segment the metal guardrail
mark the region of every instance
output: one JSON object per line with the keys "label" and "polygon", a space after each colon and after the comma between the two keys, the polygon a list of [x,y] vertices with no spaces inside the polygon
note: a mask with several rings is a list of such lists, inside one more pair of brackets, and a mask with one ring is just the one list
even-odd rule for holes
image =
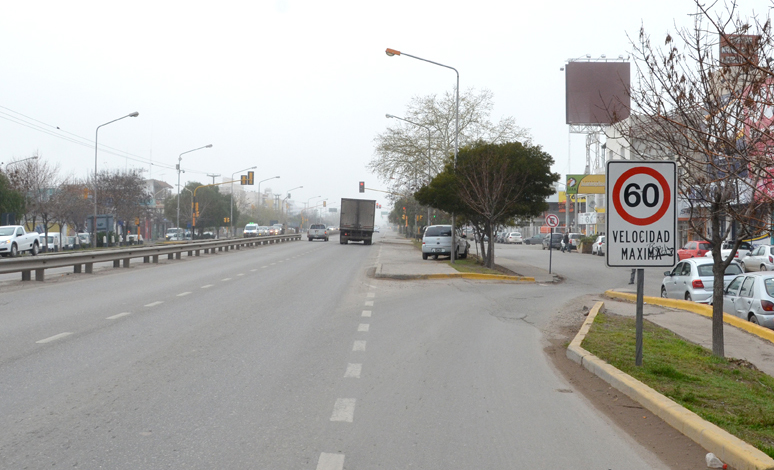
{"label": "metal guardrail", "polygon": [[182,253],[187,252],[187,256],[200,256],[201,252],[208,253],[220,252],[270,244],[301,240],[301,234],[292,234],[267,237],[248,238],[175,243],[158,246],[132,248],[128,249],[75,252],[42,256],[25,256],[21,258],[7,259],[0,260],[0,274],[21,273],[22,281],[30,281],[34,272],[36,281],[45,281],[45,269],[66,267],[73,266],[73,273],[93,273],[93,263],[108,262],[112,261],[114,269],[122,266],[128,269],[131,259],[142,258],[144,263],[158,263],[159,257],[165,255],[170,259],[181,259]]}

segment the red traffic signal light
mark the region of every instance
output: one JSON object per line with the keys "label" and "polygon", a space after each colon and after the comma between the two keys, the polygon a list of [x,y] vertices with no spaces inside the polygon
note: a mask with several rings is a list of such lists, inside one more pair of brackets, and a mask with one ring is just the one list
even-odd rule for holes
{"label": "red traffic signal light", "polygon": [[360,193],[364,193],[365,191],[365,184],[362,180],[360,183],[359,181],[359,191]]}

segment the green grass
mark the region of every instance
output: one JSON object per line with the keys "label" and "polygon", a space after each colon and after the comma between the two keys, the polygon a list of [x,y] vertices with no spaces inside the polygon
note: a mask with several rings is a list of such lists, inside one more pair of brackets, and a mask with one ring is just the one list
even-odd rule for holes
{"label": "green grass", "polygon": [[759,371],[751,364],[742,360],[714,357],[709,350],[681,339],[673,333],[645,320],[643,331],[643,366],[635,367],[635,318],[600,314],[596,318],[582,345],[588,351],[642,382],[702,417],[752,445],[774,458],[774,378]]}
{"label": "green grass", "polygon": [[492,274],[499,275],[504,274],[495,270],[484,267],[477,259],[475,256],[470,255],[465,259],[458,259],[452,264],[450,260],[445,262],[458,271],[464,273]]}

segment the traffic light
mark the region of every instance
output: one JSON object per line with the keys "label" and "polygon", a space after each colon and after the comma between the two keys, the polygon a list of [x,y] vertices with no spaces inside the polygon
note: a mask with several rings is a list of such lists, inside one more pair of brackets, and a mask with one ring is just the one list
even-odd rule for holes
{"label": "traffic light", "polygon": [[89,192],[88,188],[84,188],[83,191],[83,197],[84,199],[88,199]]}
{"label": "traffic light", "polygon": [[247,178],[247,185],[254,185],[254,172],[252,171],[248,171]]}
{"label": "traffic light", "polygon": [[365,191],[365,185],[364,181],[360,181],[362,182],[359,182],[359,191],[360,193],[364,193]]}
{"label": "traffic light", "polygon": [[224,217],[224,223],[228,223],[230,222],[230,218],[228,217]]}
{"label": "traffic light", "polygon": [[135,220],[135,226],[139,226],[140,225],[140,221],[139,217],[136,217]]}
{"label": "traffic light", "polygon": [[247,184],[248,179],[247,175],[240,175],[240,184],[243,185],[247,185],[248,183]]}
{"label": "traffic light", "polygon": [[323,202],[323,206],[324,208],[327,207],[327,201],[324,200]]}

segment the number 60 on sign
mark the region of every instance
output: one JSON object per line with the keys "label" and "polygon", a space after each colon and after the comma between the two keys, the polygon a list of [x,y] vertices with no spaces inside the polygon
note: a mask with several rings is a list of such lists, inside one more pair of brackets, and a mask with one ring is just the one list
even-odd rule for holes
{"label": "number 60 on sign", "polygon": [[675,162],[630,161],[614,160],[608,162],[606,175],[607,185],[607,212],[606,261],[608,266],[637,268],[652,267],[672,267],[676,262],[676,195],[677,191]]}

